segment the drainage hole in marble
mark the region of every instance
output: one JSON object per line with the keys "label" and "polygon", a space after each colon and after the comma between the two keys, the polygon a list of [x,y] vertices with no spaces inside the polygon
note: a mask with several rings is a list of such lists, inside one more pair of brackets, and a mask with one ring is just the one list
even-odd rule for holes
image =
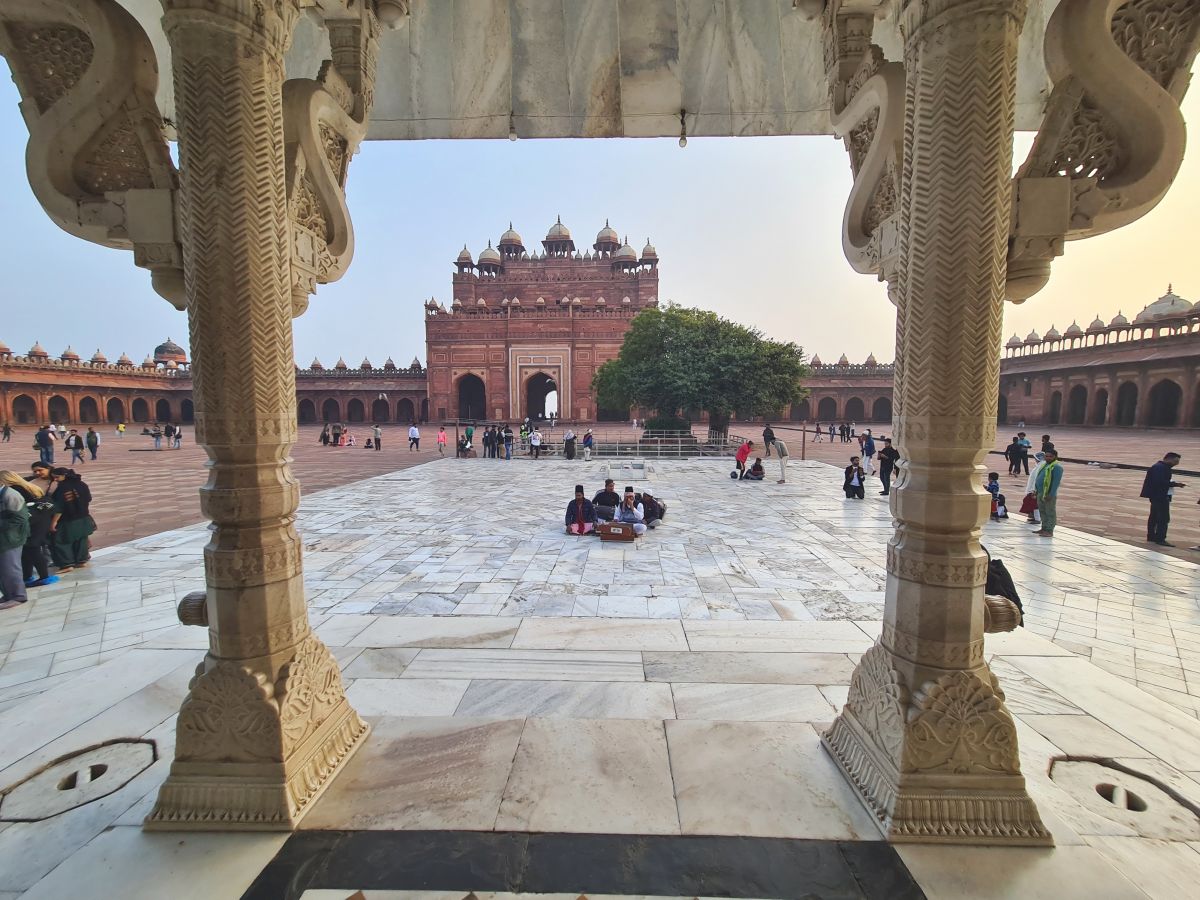
{"label": "drainage hole in marble", "polygon": [[148,769],[158,758],[155,742],[147,739],[117,739],[88,747],[49,762],[20,781],[0,791],[0,822],[30,822],[44,820],[95,801],[119,791]]}
{"label": "drainage hole in marble", "polygon": [[1120,786],[1108,783],[1097,784],[1095,790],[1102,798],[1119,808],[1135,812],[1143,812],[1147,810],[1147,804],[1139,795]]}

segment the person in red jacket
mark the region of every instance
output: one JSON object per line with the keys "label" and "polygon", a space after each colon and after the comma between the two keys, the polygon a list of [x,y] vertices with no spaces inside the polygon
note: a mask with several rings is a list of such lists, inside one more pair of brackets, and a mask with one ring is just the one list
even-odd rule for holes
{"label": "person in red jacket", "polygon": [[739,480],[746,478],[746,462],[750,455],[754,446],[752,441],[746,440],[738,449],[735,454],[736,469],[739,474]]}

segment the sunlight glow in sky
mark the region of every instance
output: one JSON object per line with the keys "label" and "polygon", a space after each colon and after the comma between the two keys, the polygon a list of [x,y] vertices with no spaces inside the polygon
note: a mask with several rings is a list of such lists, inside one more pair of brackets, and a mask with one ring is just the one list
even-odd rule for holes
{"label": "sunlight glow in sky", "polygon": [[[353,367],[366,357],[379,366],[390,355],[400,366],[425,357],[422,302],[432,296],[449,304],[453,260],[465,242],[475,256],[512,223],[530,249],[537,246],[559,214],[581,249],[589,248],[606,219],[639,250],[649,237],[660,255],[660,299],[711,309],[833,361],[844,351],[854,363],[873,353],[881,362],[893,359],[895,314],[882,285],[851,270],[840,249],[840,223],[851,180],[847,154],[833,137],[692,139],[684,150],[673,140],[367,142],[351,165],[348,194],[356,232],[356,259],[342,282],[320,287],[306,314],[295,322],[296,361],[305,366],[316,356],[328,367],[341,356]],[[8,179],[0,198],[0,235],[8,252],[0,339],[22,354],[37,340],[56,356],[69,344],[86,359],[99,347],[112,360],[125,351],[137,361],[167,336],[186,343],[186,317],[152,292],[148,273],[133,266],[132,254],[91,245],[57,229],[37,205],[24,174],[25,131],[12,81],[0,79],[0,170]],[[1200,161],[1192,152],[1167,198],[1143,220],[1110,235],[1069,244],[1046,289],[1021,306],[1007,305],[1004,336],[1089,323],[1097,313],[1107,321],[1121,309],[1129,318],[1164,292],[1169,281],[1185,299],[1200,300],[1200,254],[1195,250],[1196,201],[1200,196]],[[1200,122],[1200,93],[1194,90],[1184,105],[1185,116]],[[1018,162],[1030,146],[1030,135],[1017,139]]]}

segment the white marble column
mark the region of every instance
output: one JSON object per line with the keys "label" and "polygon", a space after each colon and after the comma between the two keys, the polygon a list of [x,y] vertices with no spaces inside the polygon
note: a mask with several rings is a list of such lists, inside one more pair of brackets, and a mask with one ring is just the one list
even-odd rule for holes
{"label": "white marble column", "polygon": [[207,591],[202,603],[181,606],[181,619],[210,626],[210,650],[193,680],[179,715],[175,761],[145,827],[158,829],[281,830],[292,828],[367,733],[367,727],[346,701],[336,660],[310,630],[303,591],[300,541],[293,524],[300,493],[287,455],[297,435],[282,111],[283,55],[299,13],[297,0],[166,0],[164,25],[172,47],[181,176],[179,210],[193,366],[196,437],[210,457],[208,484],[202,489],[202,507],[212,522],[212,537],[204,552]]}
{"label": "white marble column", "polygon": [[989,508],[980,478],[982,460],[995,439],[1002,309],[1008,231],[1016,49],[1025,8],[1022,0],[908,0],[901,10],[906,46],[906,96],[894,433],[903,461],[903,474],[891,497],[896,529],[888,549],[886,603],[881,640],[865,654],[855,672],[846,706],[823,740],[891,841],[1047,844],[1052,841],[1027,793],[1018,760],[1016,732],[1001,689],[984,661],[983,604],[987,560],[978,540]]}

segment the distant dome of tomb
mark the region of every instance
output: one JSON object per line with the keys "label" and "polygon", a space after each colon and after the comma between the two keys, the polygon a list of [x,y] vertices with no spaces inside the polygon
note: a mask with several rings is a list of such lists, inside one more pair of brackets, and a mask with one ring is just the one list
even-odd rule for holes
{"label": "distant dome of tomb", "polygon": [[174,361],[178,363],[186,363],[187,359],[185,350],[169,338],[165,342],[155,347],[153,355],[154,361],[160,363],[164,363],[168,361]]}
{"label": "distant dome of tomb", "polygon": [[1134,324],[1142,324],[1163,319],[1187,314],[1192,311],[1192,304],[1174,293],[1170,284],[1166,293],[1142,310],[1134,319]]}

